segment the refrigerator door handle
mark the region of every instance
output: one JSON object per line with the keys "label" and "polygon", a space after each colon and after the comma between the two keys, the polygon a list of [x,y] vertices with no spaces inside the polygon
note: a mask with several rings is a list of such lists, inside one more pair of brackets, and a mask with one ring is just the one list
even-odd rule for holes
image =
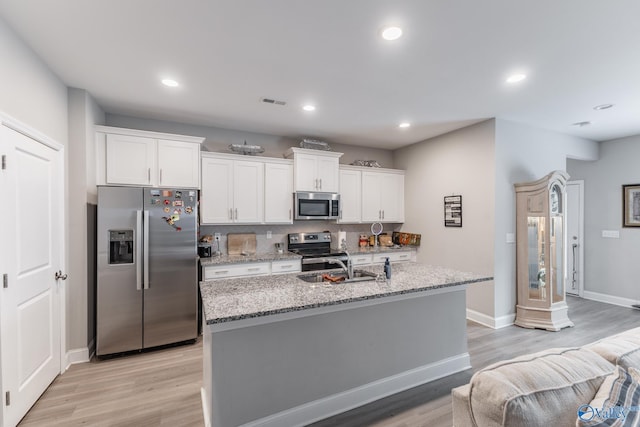
{"label": "refrigerator door handle", "polygon": [[144,229],[143,233],[144,245],[143,249],[144,265],[143,269],[144,273],[144,285],[143,289],[149,289],[150,286],[149,281],[149,211],[145,209],[144,214]]}
{"label": "refrigerator door handle", "polygon": [[136,251],[136,288],[138,291],[142,289],[142,255],[143,251],[142,244],[142,211],[137,209],[136,214],[136,232],[135,230],[136,242],[135,241]]}

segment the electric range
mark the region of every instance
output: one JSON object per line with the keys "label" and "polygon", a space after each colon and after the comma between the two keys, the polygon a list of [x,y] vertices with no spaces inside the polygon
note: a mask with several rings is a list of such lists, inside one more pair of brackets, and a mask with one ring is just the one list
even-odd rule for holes
{"label": "electric range", "polygon": [[302,271],[310,271],[330,269],[335,269],[338,264],[328,262],[327,259],[331,258],[340,260],[346,264],[348,257],[344,251],[331,248],[331,232],[312,232],[310,233],[294,233],[288,234],[288,251],[295,253],[302,256]]}

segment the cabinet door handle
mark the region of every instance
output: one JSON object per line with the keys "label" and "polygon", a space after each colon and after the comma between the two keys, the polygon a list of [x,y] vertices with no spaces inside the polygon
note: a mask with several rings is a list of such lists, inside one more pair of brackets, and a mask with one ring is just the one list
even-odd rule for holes
{"label": "cabinet door handle", "polygon": [[340,212],[339,219],[342,220],[342,209],[340,209]]}
{"label": "cabinet door handle", "polygon": [[150,185],[151,181],[151,170],[152,169],[148,168],[148,182]]}
{"label": "cabinet door handle", "polygon": [[288,265],[282,265],[278,267],[281,269],[290,268],[294,266],[290,264]]}
{"label": "cabinet door handle", "polygon": [[231,207],[229,210],[229,219],[232,220],[233,220],[233,211]]}
{"label": "cabinet door handle", "polygon": [[162,184],[162,169],[160,169],[159,174],[159,183]]}
{"label": "cabinet door handle", "polygon": [[322,180],[320,177],[319,182],[319,189],[322,190]]}
{"label": "cabinet door handle", "polygon": [[289,212],[289,220],[293,219],[292,218],[292,210],[290,207]]}
{"label": "cabinet door handle", "polygon": [[237,221],[238,217],[238,210],[236,207],[235,212],[235,218]]}
{"label": "cabinet door handle", "polygon": [[379,210],[379,219],[381,219],[381,210]]}
{"label": "cabinet door handle", "polygon": [[258,267],[252,267],[254,268],[249,268],[246,270],[252,272],[256,271],[258,271],[261,269]]}
{"label": "cabinet door handle", "polygon": [[221,270],[217,271],[214,271],[214,274],[225,274],[229,272],[228,270]]}
{"label": "cabinet door handle", "polygon": [[382,210],[382,218],[384,221],[385,212],[386,211]]}

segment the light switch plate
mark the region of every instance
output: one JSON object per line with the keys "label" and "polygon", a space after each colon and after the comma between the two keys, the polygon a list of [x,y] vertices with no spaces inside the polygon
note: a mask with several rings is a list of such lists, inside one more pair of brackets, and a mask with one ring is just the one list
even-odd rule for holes
{"label": "light switch plate", "polygon": [[619,231],[617,230],[602,230],[602,237],[605,238],[619,238]]}
{"label": "light switch plate", "polygon": [[272,231],[267,231],[266,233],[266,237],[267,239],[271,239],[272,237]]}

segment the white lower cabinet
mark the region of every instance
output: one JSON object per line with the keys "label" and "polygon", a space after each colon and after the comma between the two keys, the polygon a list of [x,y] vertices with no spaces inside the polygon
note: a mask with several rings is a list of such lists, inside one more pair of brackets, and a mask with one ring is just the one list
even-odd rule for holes
{"label": "white lower cabinet", "polygon": [[291,259],[289,260],[266,261],[260,262],[253,262],[237,264],[223,264],[204,266],[202,273],[203,280],[209,280],[266,275],[273,274],[281,274],[301,271],[301,259]]}
{"label": "white lower cabinet", "polygon": [[386,258],[389,258],[390,262],[407,262],[412,261],[413,256],[413,252],[409,251],[403,252],[395,252],[379,253],[373,254],[373,261],[372,259],[373,264],[379,264],[385,262]]}
{"label": "white lower cabinet", "polygon": [[372,254],[361,254],[363,255],[357,254],[359,255],[351,255],[352,263],[353,266],[366,265],[372,264],[373,263],[373,259]]}
{"label": "white lower cabinet", "polygon": [[301,272],[301,261],[298,259],[292,259],[294,260],[289,260],[273,261],[271,264],[271,274],[278,274],[296,272]]}
{"label": "white lower cabinet", "polygon": [[261,262],[259,263],[248,263],[224,265],[206,266],[204,267],[203,278],[205,280],[247,276],[268,275],[270,272],[270,262]]}

